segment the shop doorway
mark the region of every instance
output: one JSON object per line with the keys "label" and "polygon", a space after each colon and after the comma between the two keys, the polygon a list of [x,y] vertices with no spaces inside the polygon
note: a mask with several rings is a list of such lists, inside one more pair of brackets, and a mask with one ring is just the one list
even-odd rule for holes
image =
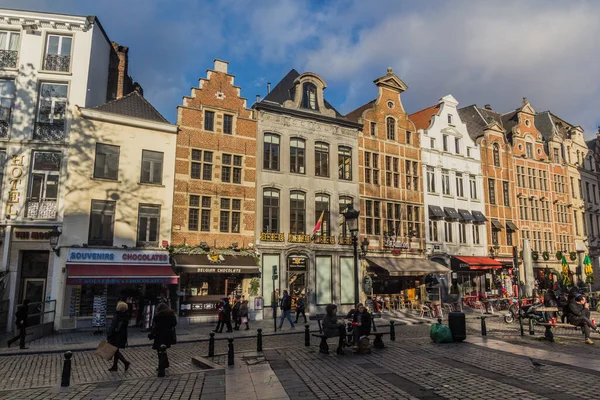
{"label": "shop doorway", "polygon": [[19,305],[25,299],[29,299],[31,303],[30,305],[29,314],[32,315],[28,320],[28,326],[39,325],[43,316],[38,314],[42,308],[42,304],[45,300],[46,280],[47,280],[49,253],[44,251],[24,251],[21,266],[21,289],[19,299]]}
{"label": "shop doorway", "polygon": [[[302,255],[292,255],[288,257],[287,266],[287,288],[290,294],[293,298],[293,309],[295,309],[295,301],[297,297],[303,295],[306,297],[308,288],[308,260],[306,256]],[[306,311],[310,310],[307,303]]]}

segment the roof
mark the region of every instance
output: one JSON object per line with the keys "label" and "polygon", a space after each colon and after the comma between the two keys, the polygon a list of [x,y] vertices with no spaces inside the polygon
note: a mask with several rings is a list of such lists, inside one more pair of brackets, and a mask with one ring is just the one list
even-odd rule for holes
{"label": "roof", "polygon": [[509,137],[512,135],[512,130],[514,126],[518,124],[518,114],[520,110],[521,109],[518,109],[502,115],[501,117],[502,125],[506,131]]}
{"label": "roof", "polygon": [[551,112],[547,111],[536,113],[534,121],[535,126],[542,135],[546,141],[551,139],[555,132],[555,127],[551,117]]}
{"label": "roof", "polygon": [[93,109],[104,112],[114,114],[140,119],[156,122],[170,123],[137,91],[133,91],[132,93],[120,98],[95,107]]}
{"label": "roof", "polygon": [[420,129],[428,129],[430,125],[431,119],[433,115],[436,115],[441,105],[437,104],[436,105],[426,108],[413,114],[409,115],[409,119],[413,122],[417,130]]}
{"label": "roof", "polygon": [[594,139],[590,140],[589,140],[585,142],[589,150],[590,150],[593,152],[595,152],[597,140],[597,138]]}
{"label": "roof", "polygon": [[369,109],[376,101],[376,99],[373,100],[361,106],[347,114],[345,117],[347,119],[354,122],[358,122],[365,110]]}
{"label": "roof", "polygon": [[502,125],[500,114],[484,108],[480,108],[475,105],[471,105],[458,109],[458,111],[461,121],[466,125],[468,134],[474,141],[485,134],[484,133],[490,123],[497,122],[501,127]]}

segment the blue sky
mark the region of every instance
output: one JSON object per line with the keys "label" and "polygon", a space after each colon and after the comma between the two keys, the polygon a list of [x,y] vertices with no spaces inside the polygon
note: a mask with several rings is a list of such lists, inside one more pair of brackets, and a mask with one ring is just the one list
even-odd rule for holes
{"label": "blue sky", "polygon": [[307,1],[295,0],[262,1],[232,0],[213,1],[183,0],[2,0],[2,7],[97,16],[111,39],[130,48],[130,75],[144,87],[146,97],[173,123],[176,118],[176,106],[213,64],[213,58],[226,59],[250,107],[257,94],[266,95],[266,82],[274,84],[293,67],[300,72],[311,71],[321,75],[327,83],[326,98],[344,114],[375,97],[374,79],[385,74],[389,65],[410,88],[402,95],[406,111],[414,112],[436,103],[438,99],[450,93],[464,106],[475,103],[481,106],[489,103],[498,112],[507,112],[520,106],[522,97],[526,96],[537,111],[551,110],[569,122],[583,127],[587,137],[594,137],[600,124],[600,23],[600,1],[556,0],[481,0],[426,1],[392,0]]}

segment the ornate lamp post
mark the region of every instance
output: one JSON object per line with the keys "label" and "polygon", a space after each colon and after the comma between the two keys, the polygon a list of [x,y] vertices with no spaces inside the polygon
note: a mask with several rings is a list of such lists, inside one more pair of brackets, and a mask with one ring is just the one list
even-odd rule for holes
{"label": "ornate lamp post", "polygon": [[[354,292],[354,304],[359,304],[359,284],[358,261],[358,234],[359,230],[358,228],[359,210],[354,210],[351,204],[348,209],[343,214],[345,223],[351,234],[352,240],[354,260],[354,275],[355,279]],[[361,244],[361,249],[362,251],[363,244]]]}
{"label": "ornate lamp post", "polygon": [[54,226],[52,231],[49,232],[49,243],[52,249],[57,256],[60,257],[60,249],[58,244],[59,242],[59,237],[61,236],[62,232],[58,230],[58,226]]}

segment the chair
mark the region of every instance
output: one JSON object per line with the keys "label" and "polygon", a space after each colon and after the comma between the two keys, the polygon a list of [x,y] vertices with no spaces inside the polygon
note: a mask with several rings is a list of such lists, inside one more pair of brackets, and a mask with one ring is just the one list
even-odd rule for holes
{"label": "chair", "polygon": [[424,317],[426,313],[429,318],[433,318],[433,313],[430,307],[429,307],[425,305],[421,305],[420,310],[420,314],[419,318],[424,318]]}

